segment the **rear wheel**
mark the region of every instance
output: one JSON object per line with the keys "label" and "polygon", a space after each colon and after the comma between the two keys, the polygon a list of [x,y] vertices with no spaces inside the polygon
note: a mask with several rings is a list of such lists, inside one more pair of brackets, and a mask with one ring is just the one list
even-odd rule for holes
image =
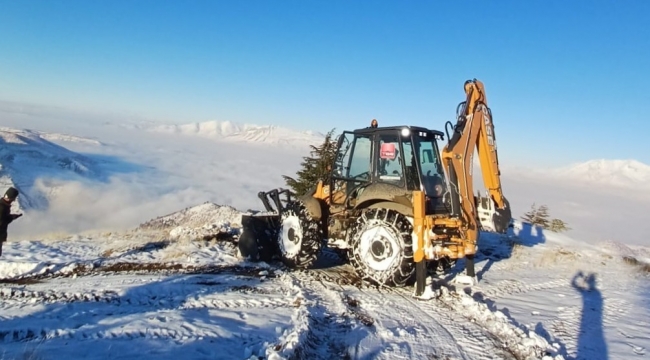
{"label": "rear wheel", "polygon": [[352,248],[350,262],[354,267],[360,277],[370,280],[377,284],[393,286],[403,286],[413,277],[415,270],[415,264],[413,260],[412,237],[412,225],[404,215],[392,210],[380,208],[366,209],[358,219],[350,234],[349,242]]}
{"label": "rear wheel", "polygon": [[287,209],[282,213],[281,220],[281,224],[277,238],[280,255],[283,263],[287,266],[293,268],[308,268],[315,262],[322,249],[323,233],[320,223],[312,218],[301,201],[292,201],[287,205]]}

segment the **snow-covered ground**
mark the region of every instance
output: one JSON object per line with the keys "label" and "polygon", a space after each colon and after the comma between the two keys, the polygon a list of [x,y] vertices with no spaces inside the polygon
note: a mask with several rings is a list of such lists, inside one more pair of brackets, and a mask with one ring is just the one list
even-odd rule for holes
{"label": "snow-covered ground", "polygon": [[[21,187],[24,216],[10,226],[10,241],[4,245],[0,266],[0,358],[132,358],[247,359],[252,357],[311,359],[352,358],[357,359],[486,359],[555,357],[569,359],[627,359],[645,355],[650,345],[650,265],[647,213],[650,201],[642,190],[647,168],[635,162],[596,162],[548,173],[504,170],[504,189],[517,219],[533,202],[549,204],[551,215],[565,219],[573,229],[565,235],[546,232],[518,222],[508,237],[482,233],[477,269],[480,282],[471,288],[450,282],[453,274],[432,280],[427,301],[411,297],[412,289],[376,288],[360,284],[348,266],[341,264],[333,253],[325,253],[318,269],[294,273],[275,263],[252,263],[238,256],[236,245],[242,211],[262,208],[256,192],[285,185],[281,175],[294,174],[317,134],[216,122],[161,127],[136,121],[88,121],[40,112],[1,112],[2,124],[13,128],[2,129],[0,185]],[[580,176],[595,169],[598,176]]]}
{"label": "snow-covered ground", "polygon": [[65,356],[91,358],[189,358],[250,359],[310,358],[399,359],[426,358],[453,359],[514,359],[551,357],[568,359],[635,358],[650,349],[649,269],[643,267],[650,250],[611,243],[592,245],[517,222],[509,235],[482,234],[477,265],[479,284],[470,288],[450,281],[461,263],[448,274],[432,279],[427,300],[414,299],[410,288],[376,288],[360,282],[349,266],[341,263],[333,253],[324,253],[317,270],[291,272],[278,263],[254,263],[240,257],[235,242],[239,232],[238,213],[229,207],[206,203],[155,219],[127,232],[90,234],[55,240],[9,242],[0,261],[0,336],[4,358],[31,356],[40,360]]}

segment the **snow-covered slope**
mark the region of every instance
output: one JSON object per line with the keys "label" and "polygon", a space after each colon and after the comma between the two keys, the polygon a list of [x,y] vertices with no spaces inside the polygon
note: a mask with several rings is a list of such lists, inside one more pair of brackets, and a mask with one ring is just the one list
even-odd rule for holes
{"label": "snow-covered slope", "polygon": [[432,276],[428,290],[429,299],[413,299],[412,288],[379,288],[361,282],[349,265],[341,264],[335,255],[325,252],[317,269],[289,272],[280,262],[252,263],[240,257],[231,238],[220,241],[200,239],[169,240],[166,229],[177,226],[192,230],[224,227],[239,213],[230,207],[207,203],[156,218],[129,232],[66,237],[59,241],[26,241],[6,243],[0,263],[0,335],[4,357],[49,359],[67,355],[92,359],[111,357],[151,359],[294,359],[370,358],[374,359],[419,358],[484,360],[493,359],[626,359],[646,355],[650,342],[647,332],[650,317],[648,277],[636,256],[645,252],[614,244],[591,245],[517,221],[508,235],[481,233],[476,261],[479,283],[468,288],[451,281],[463,266],[453,267],[451,273]]}
{"label": "snow-covered slope", "polygon": [[98,146],[103,145],[99,140],[83,137],[67,134],[54,133],[38,132],[39,136],[43,139],[56,143],[78,143],[83,144],[94,145]]}
{"label": "snow-covered slope", "polygon": [[630,189],[642,187],[643,188],[650,188],[650,165],[634,160],[613,160],[597,159],[553,170],[550,174],[555,176],[568,178],[574,181],[596,184],[606,186],[612,186]]}
{"label": "snow-covered slope", "polygon": [[190,136],[198,136],[220,141],[230,141],[252,143],[270,144],[287,147],[306,147],[306,145],[317,144],[323,141],[324,136],[320,133],[309,131],[301,132],[286,128],[279,127],[272,125],[239,124],[228,121],[208,121],[206,122],[195,123],[180,125],[160,125],[149,127],[150,131],[178,134]]}
{"label": "snow-covered slope", "polygon": [[200,205],[188,207],[182,210],[150,220],[140,225],[137,229],[144,230],[167,230],[181,226],[193,228],[200,228],[208,226],[231,223],[237,224],[241,224],[241,212],[230,206],[218,205],[211,202],[206,202]]}
{"label": "snow-covered slope", "polygon": [[47,205],[47,193],[57,190],[41,182],[51,179],[64,180],[93,179],[101,179],[102,172],[92,159],[74,152],[54,143],[49,140],[82,142],[100,145],[100,143],[93,140],[70,135],[41,133],[37,131],[25,130],[2,127],[0,131],[0,184],[2,191],[10,186],[14,186],[22,192],[18,200],[18,209],[38,208]]}
{"label": "snow-covered slope", "polygon": [[137,230],[149,230],[168,231],[171,238],[177,239],[182,238],[188,238],[192,239],[214,237],[221,233],[232,233],[232,227],[241,227],[241,219],[242,213],[233,207],[218,205],[210,202],[206,202],[200,205],[189,207],[171,214],[159,217],[146,222],[140,225]]}

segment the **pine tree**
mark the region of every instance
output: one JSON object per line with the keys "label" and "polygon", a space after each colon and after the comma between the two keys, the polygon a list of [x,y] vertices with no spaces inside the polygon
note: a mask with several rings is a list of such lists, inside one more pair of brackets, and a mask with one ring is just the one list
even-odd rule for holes
{"label": "pine tree", "polygon": [[550,230],[554,232],[561,232],[566,231],[572,229],[562,220],[553,218],[551,221],[549,229]]}
{"label": "pine tree", "polygon": [[531,210],[522,216],[522,220],[531,224],[535,226],[539,226],[546,229],[550,223],[549,219],[548,208],[546,205],[542,205],[537,209],[534,202],[531,206]]}
{"label": "pine tree", "polygon": [[336,150],[338,137],[334,137],[334,129],[332,129],[326,135],[322,144],[318,146],[310,145],[310,156],[303,157],[303,162],[301,163],[302,169],[296,173],[297,179],[283,174],[283,177],[288,187],[298,196],[306,194],[317,185],[318,181],[323,181],[324,185],[330,182],[331,171],[336,155]]}
{"label": "pine tree", "polygon": [[522,216],[522,220],[535,226],[555,232],[559,232],[566,231],[572,229],[563,220],[555,218],[549,220],[549,211],[547,205],[542,205],[537,209],[534,202],[530,210]]}
{"label": "pine tree", "polygon": [[550,222],[549,217],[548,208],[546,205],[542,205],[537,209],[536,218],[536,225],[537,225],[545,229],[549,228]]}
{"label": "pine tree", "polygon": [[523,215],[522,214],[521,219],[525,222],[532,224],[534,223],[536,216],[536,205],[534,202],[531,206],[531,210],[527,212]]}

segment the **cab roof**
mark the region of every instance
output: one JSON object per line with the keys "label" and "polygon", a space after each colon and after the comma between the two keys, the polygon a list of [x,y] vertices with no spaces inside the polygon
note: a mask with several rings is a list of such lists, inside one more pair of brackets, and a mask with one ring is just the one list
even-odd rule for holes
{"label": "cab roof", "polygon": [[351,132],[358,134],[371,134],[379,132],[385,132],[400,131],[406,128],[413,132],[425,132],[439,136],[444,139],[444,133],[440,131],[436,130],[428,129],[423,127],[415,126],[401,125],[403,126],[399,126],[379,127],[375,128],[369,127],[356,129]]}

